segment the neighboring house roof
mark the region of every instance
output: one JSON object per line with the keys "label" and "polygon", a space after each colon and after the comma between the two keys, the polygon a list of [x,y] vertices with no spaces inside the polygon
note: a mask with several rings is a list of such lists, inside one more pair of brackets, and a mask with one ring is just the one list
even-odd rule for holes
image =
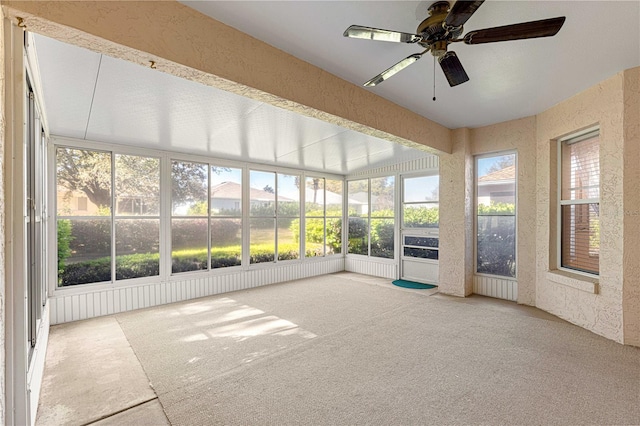
{"label": "neighboring house roof", "polygon": [[[355,192],[357,193],[353,193],[349,194],[349,203],[358,204],[366,204],[369,202],[368,197],[368,193],[366,192]],[[372,196],[372,198],[374,197],[376,196]]]}
{"label": "neighboring house roof", "polygon": [[321,204],[325,202],[323,197],[326,192],[326,200],[327,204],[342,204],[342,196],[327,190],[325,191],[321,189],[318,190],[316,194],[312,188],[306,188],[305,194],[306,202],[316,203]]}
{"label": "neighboring house roof", "polygon": [[[211,188],[211,197],[214,199],[241,199],[242,190],[241,185],[235,182],[223,182]],[[275,201],[275,194],[260,189],[250,188],[250,199],[257,201]],[[282,196],[278,196],[279,201],[289,202],[296,201],[290,198]]]}
{"label": "neighboring house roof", "polygon": [[506,180],[515,180],[515,165],[512,165],[485,175],[478,178],[478,182],[492,182]]}

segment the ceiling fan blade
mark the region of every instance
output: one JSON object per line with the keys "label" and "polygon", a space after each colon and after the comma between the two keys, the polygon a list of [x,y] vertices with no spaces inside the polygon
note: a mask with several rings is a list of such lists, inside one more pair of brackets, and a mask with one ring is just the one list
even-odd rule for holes
{"label": "ceiling fan blade", "polygon": [[451,87],[453,87],[463,83],[469,80],[469,78],[466,73],[462,65],[455,52],[450,51],[441,56],[438,60],[443,71]]}
{"label": "ceiling fan blade", "polygon": [[444,21],[445,25],[452,27],[457,27],[465,24],[466,22],[475,12],[482,4],[485,0],[473,1],[467,1],[459,0],[454,3]]}
{"label": "ceiling fan blade", "polygon": [[345,37],[383,41],[405,43],[415,43],[422,40],[421,36],[414,34],[374,28],[355,25],[352,25],[346,29],[343,35]]}
{"label": "ceiling fan blade", "polygon": [[405,68],[420,59],[424,53],[428,52],[428,49],[421,53],[413,54],[402,60],[373,78],[362,85],[366,87],[371,87],[381,83]]}
{"label": "ceiling fan blade", "polygon": [[534,38],[554,36],[561,28],[565,21],[565,17],[559,17],[548,19],[528,22],[485,29],[472,31],[465,35],[464,40],[465,44],[478,44],[514,40]]}

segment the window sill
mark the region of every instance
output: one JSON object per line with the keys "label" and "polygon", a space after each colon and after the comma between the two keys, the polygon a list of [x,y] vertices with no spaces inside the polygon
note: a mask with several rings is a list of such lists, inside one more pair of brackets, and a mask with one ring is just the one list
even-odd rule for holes
{"label": "window sill", "polygon": [[552,282],[559,284],[592,294],[598,294],[599,281],[598,278],[592,278],[559,270],[547,271],[547,279]]}

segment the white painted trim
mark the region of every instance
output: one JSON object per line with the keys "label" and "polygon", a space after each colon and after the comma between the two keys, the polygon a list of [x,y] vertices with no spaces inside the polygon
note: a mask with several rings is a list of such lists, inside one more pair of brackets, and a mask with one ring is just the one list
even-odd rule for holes
{"label": "white painted trim", "polygon": [[42,317],[37,333],[38,337],[33,351],[27,379],[27,389],[29,400],[31,426],[35,425],[37,411],[42,383],[44,376],[44,369],[49,336],[50,324],[49,301],[43,306]]}
{"label": "white painted trim", "polygon": [[5,168],[4,178],[5,188],[5,287],[5,334],[4,341],[5,349],[4,390],[4,403],[5,425],[22,425],[31,423],[27,387],[28,331],[26,241],[25,207],[26,203],[25,184],[25,115],[26,109],[25,102],[27,94],[26,85],[24,42],[24,32],[8,19],[3,19],[4,32],[3,36],[5,68],[4,98],[5,116],[4,160]]}

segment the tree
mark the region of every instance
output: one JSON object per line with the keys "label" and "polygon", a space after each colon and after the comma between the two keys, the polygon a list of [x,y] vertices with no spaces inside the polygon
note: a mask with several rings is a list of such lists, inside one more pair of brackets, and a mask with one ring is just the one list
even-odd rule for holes
{"label": "tree", "polygon": [[80,191],[84,193],[91,202],[100,208],[111,206],[111,154],[104,152],[65,148],[59,148],[57,151],[57,184],[62,186],[71,191]]}
{"label": "tree", "polygon": [[343,190],[343,183],[341,180],[327,179],[325,181],[325,186],[326,190],[337,194],[341,194]]}
{"label": "tree", "polygon": [[174,204],[191,204],[207,199],[208,171],[208,165],[207,164],[178,161],[173,160],[171,164],[172,174],[172,199]]}
{"label": "tree", "polygon": [[[57,148],[56,157],[57,184],[71,191],[83,192],[91,202],[101,209],[110,207],[112,194],[111,166],[112,153],[106,152],[68,148]],[[155,158],[116,154],[115,160],[116,170],[116,179],[115,188],[117,196],[134,196],[154,198],[155,194],[159,195],[159,160]],[[171,165],[172,173],[172,199],[179,204],[189,204],[207,199],[208,171],[209,165],[182,161],[172,161]],[[210,167],[213,174],[231,170],[223,167]]]}

